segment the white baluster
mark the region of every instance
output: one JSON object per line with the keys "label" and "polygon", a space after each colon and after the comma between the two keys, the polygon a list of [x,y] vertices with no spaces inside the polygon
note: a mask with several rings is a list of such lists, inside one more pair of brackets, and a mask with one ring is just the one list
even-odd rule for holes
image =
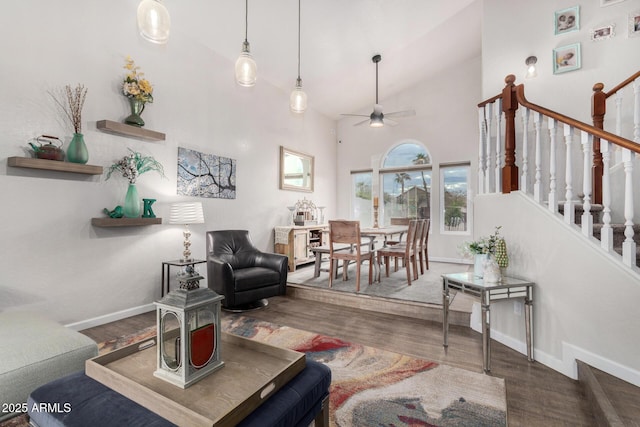
{"label": "white baluster", "polygon": [[573,224],[575,220],[575,202],[573,199],[573,180],[572,178],[573,172],[571,147],[573,143],[573,127],[567,124],[564,124],[564,136],[566,149],[565,168],[565,192],[564,215],[565,222],[569,224]]}
{"label": "white baluster", "polygon": [[502,109],[502,99],[497,99],[495,103],[495,112],[494,110],[496,121],[496,133],[495,174],[495,187],[496,193],[501,193],[502,189],[501,170],[503,165],[502,161],[501,152],[501,148],[503,144],[502,130],[502,126],[501,124],[503,112]]}
{"label": "white baluster", "polygon": [[484,149],[485,140],[487,132],[486,128],[485,115],[485,107],[478,107],[479,143],[479,148],[478,167],[477,165],[478,173],[478,194],[484,194],[486,190],[485,189]]}
{"label": "white baluster", "polygon": [[581,135],[581,141],[583,152],[583,191],[584,195],[583,204],[583,212],[581,220],[582,233],[588,237],[593,235],[593,216],[591,212],[592,180],[592,152],[591,148],[592,144],[592,135],[582,130]]}
{"label": "white baluster", "polygon": [[548,207],[550,211],[555,212],[557,211],[556,177],[556,120],[549,117],[548,121],[548,125],[550,136],[550,162],[549,166],[550,178],[549,186]]}
{"label": "white baluster", "polygon": [[522,173],[520,183],[520,190],[526,193],[529,191],[528,184],[528,132],[529,116],[530,112],[528,108],[522,107],[523,132],[522,159]]}
{"label": "white baluster", "polygon": [[[624,89],[621,89],[616,92],[614,100],[615,100],[615,107],[616,111],[615,122],[616,126],[615,135],[622,135],[622,104],[624,96]],[[615,145],[611,147],[613,147],[614,153],[614,164],[622,163],[622,156],[621,147]]]}
{"label": "white baluster", "polygon": [[539,203],[542,203],[542,181],[541,164],[542,160],[541,149],[541,136],[542,114],[538,112],[534,112],[535,144],[535,171],[534,194],[534,200]]}
{"label": "white baluster", "polygon": [[634,154],[631,150],[623,149],[622,153],[625,177],[625,200],[624,204],[625,230],[624,232],[625,238],[622,249],[623,253],[623,263],[629,267],[636,266],[636,245],[633,239],[634,235],[633,222],[634,211],[633,198],[633,162]]}
{"label": "white baluster", "polygon": [[601,140],[601,151],[603,158],[602,196],[603,212],[603,225],[601,231],[601,247],[608,252],[612,252],[613,248],[613,230],[611,226],[611,197],[610,174],[610,162],[611,154],[610,150],[611,144],[607,141]]}
{"label": "white baluster", "polygon": [[640,78],[636,78],[633,84],[634,94],[634,110],[633,114],[634,118],[634,142],[640,143]]}
{"label": "white baluster", "polygon": [[491,187],[491,178],[492,174],[490,173],[491,151],[491,146],[490,139],[491,141],[492,119],[492,110],[495,106],[494,107],[493,103],[485,105],[485,117],[487,132],[485,144],[485,190],[488,194],[492,192]]}

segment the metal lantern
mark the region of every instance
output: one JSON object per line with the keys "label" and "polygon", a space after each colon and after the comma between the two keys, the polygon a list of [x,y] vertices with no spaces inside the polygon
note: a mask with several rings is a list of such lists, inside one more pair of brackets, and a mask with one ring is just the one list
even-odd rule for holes
{"label": "metal lantern", "polygon": [[220,358],[221,331],[220,326],[220,317],[221,301],[225,297],[219,295],[209,288],[197,288],[195,289],[177,289],[172,291],[159,301],[155,302],[157,314],[157,337],[158,341],[157,362],[157,368],[154,375],[175,385],[186,388],[223,366],[224,362]]}

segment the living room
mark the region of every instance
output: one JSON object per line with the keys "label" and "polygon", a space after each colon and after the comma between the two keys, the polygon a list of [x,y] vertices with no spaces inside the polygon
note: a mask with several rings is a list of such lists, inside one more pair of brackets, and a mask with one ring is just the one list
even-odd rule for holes
{"label": "living room", "polygon": [[[153,301],[160,297],[161,262],[181,257],[182,227],[168,224],[171,202],[202,200],[206,224],[191,226],[193,257],[205,259],[205,231],[220,229],[248,229],[257,247],[269,252],[274,246],[274,227],[289,223],[289,207],[304,196],[325,207],[325,218],[350,218],[351,171],[376,169],[387,150],[406,140],[415,140],[427,147],[434,161],[433,176],[438,177],[440,164],[469,162],[471,189],[476,188],[478,146],[477,103],[502,91],[506,74],[513,74],[523,83],[526,57],[538,56],[538,78],[525,81],[528,99],[590,124],[590,91],[596,81],[612,87],[638,70],[636,53],[640,39],[627,36],[627,16],[639,8],[636,0],[619,1],[603,7],[598,0],[580,3],[581,31],[555,36],[552,19],[556,11],[575,6],[576,2],[556,0],[543,4],[520,1],[460,1],[453,16],[389,55],[376,44],[359,54],[355,76],[363,81],[359,102],[333,106],[335,112],[369,114],[374,98],[374,69],[370,57],[377,52],[384,56],[380,64],[381,100],[386,112],[413,107],[417,116],[404,119],[398,126],[374,129],[316,110],[314,95],[330,84],[356,95],[352,88],[342,86],[341,75],[327,75],[318,83],[310,75],[311,57],[329,56],[341,46],[337,43],[324,52],[311,50],[310,16],[331,16],[331,11],[313,14],[311,4],[302,3],[301,77],[309,98],[309,108],[301,115],[289,112],[289,94],[296,81],[297,3],[291,1],[276,7],[249,3],[248,39],[258,64],[259,82],[251,89],[234,84],[232,51],[238,56],[244,36],[244,2],[166,2],[172,18],[171,40],[165,45],[152,45],[138,36],[135,21],[137,2],[116,0],[105,6],[89,0],[67,7],[40,0],[31,0],[6,4],[2,16],[2,49],[7,59],[1,69],[3,138],[0,157],[31,156],[28,142],[39,135],[57,135],[67,148],[73,132],[63,120],[50,93],[81,82],[88,90],[82,116],[82,129],[89,153],[89,164],[108,167],[132,150],[155,157],[163,166],[165,178],[150,172],[137,181],[140,197],[157,199],[152,208],[163,224],[143,227],[102,228],[92,226],[90,220],[124,202],[127,179],[21,170],[0,163],[0,192],[4,201],[1,311],[38,311],[63,324],[82,329],[153,310]],[[574,344],[622,369],[628,381],[638,384],[637,333],[640,319],[633,305],[640,293],[637,277],[614,271],[615,278],[605,291],[593,281],[582,287],[591,300],[577,312],[561,313],[581,284],[575,282],[565,296],[559,283],[544,285],[538,313],[541,354],[549,355],[547,365],[569,376],[572,370],[562,343]],[[482,198],[474,206],[474,222],[468,235],[443,235],[439,227],[439,206],[435,196],[432,214],[434,224],[429,251],[434,260],[460,261],[459,244],[501,225],[515,256],[511,272],[538,281],[561,270],[551,258],[531,259],[531,251],[543,255],[553,234],[537,228],[534,244],[529,233],[501,207]],[[180,147],[237,160],[236,198],[195,199],[176,194],[177,154]],[[154,101],[143,111],[144,128],[165,133],[165,141],[152,142],[105,133],[95,128],[98,120],[122,121],[129,113],[127,99],[120,93],[126,57],[130,55],[154,87]],[[283,146],[315,156],[315,182],[313,194],[282,191],[278,185],[279,148]],[[408,88],[392,77],[393,68],[411,63],[402,58],[425,55],[443,66]],[[552,74],[552,49],[574,43],[582,44],[582,68],[565,74]],[[524,340],[511,324],[519,321],[510,308],[496,311],[496,329],[516,347]],[[286,90],[260,75],[269,70],[269,61],[290,63],[290,75],[273,77],[291,82]],[[615,36],[608,40],[590,41],[589,29],[615,22]],[[282,19],[260,22],[265,10],[283,8]],[[273,42],[281,46],[271,58],[259,52]],[[223,22],[238,21],[235,33],[222,33]],[[588,262],[581,277],[597,274]],[[606,293],[607,303],[596,308],[601,293]],[[463,38],[470,26],[478,37]],[[560,330],[546,334],[540,328]]]}

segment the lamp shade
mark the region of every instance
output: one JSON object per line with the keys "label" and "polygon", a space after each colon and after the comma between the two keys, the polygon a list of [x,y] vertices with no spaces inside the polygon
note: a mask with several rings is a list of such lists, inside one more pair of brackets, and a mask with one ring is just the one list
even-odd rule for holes
{"label": "lamp shade", "polygon": [[170,29],[170,17],[168,11],[161,0],[142,0],[139,5],[137,11],[137,19],[139,34],[145,39],[153,43],[164,44],[168,42]]}
{"label": "lamp shade", "polygon": [[298,77],[296,85],[290,96],[290,108],[292,112],[297,113],[304,113],[307,107],[307,96],[302,87],[301,79]]}
{"label": "lamp shade", "polygon": [[237,83],[241,86],[246,87],[251,87],[255,85],[257,77],[257,65],[250,53],[249,47],[249,43],[245,41],[243,44],[243,49],[235,64],[235,74]]}
{"label": "lamp shade", "polygon": [[183,225],[190,224],[197,224],[204,223],[204,217],[202,203],[198,202],[175,203],[171,205],[169,224],[179,224]]}

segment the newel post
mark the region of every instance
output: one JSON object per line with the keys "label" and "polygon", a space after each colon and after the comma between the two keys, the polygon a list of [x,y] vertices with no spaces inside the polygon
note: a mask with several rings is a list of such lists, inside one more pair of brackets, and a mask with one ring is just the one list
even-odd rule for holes
{"label": "newel post", "polygon": [[[592,177],[592,203],[597,204],[602,204],[602,189],[603,167],[603,157],[600,148],[600,138],[594,135],[593,140],[593,154]],[[598,83],[593,86],[592,105],[592,118],[594,127],[604,130],[604,119],[606,111],[606,94],[602,91],[604,87],[603,83]]]}
{"label": "newel post", "polygon": [[505,115],[505,164],[502,170],[502,193],[508,193],[519,190],[519,177],[518,168],[515,163],[516,159],[515,152],[516,141],[515,122],[515,116],[518,105],[515,90],[515,75],[508,75],[505,79],[506,85],[502,92],[502,108]]}

